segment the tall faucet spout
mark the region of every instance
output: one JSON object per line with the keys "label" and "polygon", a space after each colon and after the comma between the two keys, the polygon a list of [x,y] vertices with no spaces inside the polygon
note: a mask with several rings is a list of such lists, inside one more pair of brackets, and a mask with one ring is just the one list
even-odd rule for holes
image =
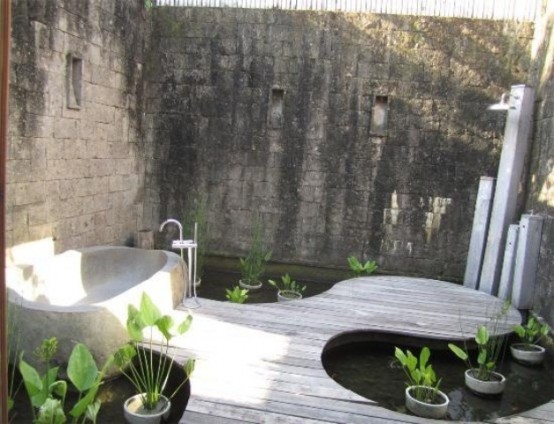
{"label": "tall faucet spout", "polygon": [[166,224],[172,223],[177,225],[179,229],[179,240],[182,241],[183,241],[183,228],[180,222],[175,219],[167,219],[167,220],[163,222],[160,226],[160,227],[159,231],[162,232]]}

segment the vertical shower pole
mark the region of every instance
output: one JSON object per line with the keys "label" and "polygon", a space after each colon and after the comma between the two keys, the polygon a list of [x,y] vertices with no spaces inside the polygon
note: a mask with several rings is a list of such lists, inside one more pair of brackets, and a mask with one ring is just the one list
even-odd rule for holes
{"label": "vertical shower pole", "polygon": [[502,258],[505,248],[506,235],[509,225],[513,223],[515,218],[519,186],[523,169],[525,158],[528,148],[531,129],[534,100],[534,90],[530,87],[523,85],[514,85],[511,89],[509,101],[509,105],[504,138],[497,179],[485,253],[479,284],[479,290],[493,295],[497,294],[502,264]]}

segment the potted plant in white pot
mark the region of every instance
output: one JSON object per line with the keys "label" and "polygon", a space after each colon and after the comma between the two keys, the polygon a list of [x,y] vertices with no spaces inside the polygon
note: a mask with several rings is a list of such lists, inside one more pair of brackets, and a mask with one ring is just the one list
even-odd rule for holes
{"label": "potted plant in white pot", "polygon": [[281,277],[281,282],[272,280],[267,281],[271,285],[277,289],[277,299],[279,302],[293,300],[298,300],[302,299],[302,293],[306,290],[306,286],[300,284],[293,280],[288,273]]}
{"label": "potted plant in white pot", "polygon": [[477,367],[474,367],[469,357],[468,351],[466,347],[463,349],[452,343],[447,345],[456,356],[464,361],[468,367],[465,373],[465,384],[472,392],[482,395],[499,395],[504,391],[506,384],[506,378],[500,373],[495,371],[497,366],[498,361],[503,350],[504,340],[504,336],[496,336],[492,337],[485,325],[481,325],[477,330],[475,336],[478,351],[477,362]]}
{"label": "potted plant in white pot", "polygon": [[541,324],[536,317],[530,315],[526,324],[524,325],[518,325],[514,327],[514,331],[523,342],[511,344],[510,349],[512,356],[519,362],[525,365],[540,365],[544,360],[546,349],[538,344],[541,339],[548,337],[550,330],[549,324],[545,323]]}
{"label": "potted plant in white pot", "polygon": [[254,290],[261,288],[262,284],[260,278],[265,269],[266,263],[270,260],[272,252],[265,247],[263,240],[263,225],[259,220],[255,225],[253,230],[251,243],[249,251],[246,257],[240,259],[241,280],[239,280],[239,284],[243,289]]}
{"label": "potted plant in white pot", "polygon": [[407,386],[405,392],[407,409],[418,416],[426,418],[440,419],[446,416],[449,400],[448,396],[443,392],[439,390],[441,379],[438,379],[429,361],[431,353],[429,347],[425,347],[420,351],[419,359],[409,350],[403,351],[399,348],[395,346],[395,357],[400,363],[408,379]]}
{"label": "potted plant in white pot", "polygon": [[[119,349],[114,356],[115,363],[134,386],[137,394],[126,400],[124,404],[124,415],[127,422],[131,424],[158,424],[170,415],[171,400],[187,381],[193,371],[195,363],[195,359],[189,359],[184,366],[185,376],[183,380],[171,394],[166,396],[164,393],[170,372],[174,364],[174,351],[170,352],[171,348],[169,343],[174,336],[184,334],[189,328],[193,318],[190,314],[175,328],[173,320],[169,315],[162,315],[147,294],[143,292],[139,309],[130,304],[128,309],[127,330],[132,341]],[[160,333],[162,341],[159,345],[159,355],[153,351],[154,341],[154,329]]]}

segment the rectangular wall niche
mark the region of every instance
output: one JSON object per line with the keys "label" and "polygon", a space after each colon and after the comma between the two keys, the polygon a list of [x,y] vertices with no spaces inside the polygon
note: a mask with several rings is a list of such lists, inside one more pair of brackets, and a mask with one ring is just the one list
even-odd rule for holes
{"label": "rectangular wall niche", "polygon": [[68,54],[67,59],[67,82],[66,86],[67,96],[67,107],[73,109],[80,109],[82,105],[82,86],[83,64],[83,60],[80,58],[72,54]]}
{"label": "rectangular wall niche", "polygon": [[371,124],[370,131],[371,135],[382,136],[386,135],[388,126],[388,96],[375,96],[374,98],[371,119]]}
{"label": "rectangular wall niche", "polygon": [[284,123],[283,111],[284,107],[284,89],[273,88],[271,92],[271,98],[269,114],[269,124],[271,128],[282,128]]}

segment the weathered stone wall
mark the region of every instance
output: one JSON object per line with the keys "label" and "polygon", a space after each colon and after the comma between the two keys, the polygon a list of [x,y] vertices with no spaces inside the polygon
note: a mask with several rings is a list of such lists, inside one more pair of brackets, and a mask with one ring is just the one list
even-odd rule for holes
{"label": "weathered stone wall", "polygon": [[[13,0],[13,20],[10,93],[10,117],[7,198],[7,246],[13,246],[25,242],[53,237],[57,251],[97,244],[123,244],[136,232],[142,213],[143,162],[139,147],[140,108],[142,92],[142,55],[144,47],[143,0],[40,0]],[[76,89],[78,84],[68,77],[68,65],[74,58],[76,70],[80,58],[82,69],[82,88],[80,109],[70,108],[74,103],[68,101],[67,91]]]}
{"label": "weathered stone wall", "polygon": [[531,157],[529,166],[527,211],[531,210],[545,217],[543,229],[535,297],[535,309],[554,326],[554,177],[554,20],[554,2],[550,1],[550,10],[537,25],[533,48],[534,59],[529,82],[536,90],[535,124]]}
{"label": "weathered stone wall", "polygon": [[[148,160],[146,171],[145,225],[153,226],[169,216],[178,218],[200,191],[208,194],[210,252],[241,256],[247,247],[251,225],[258,215],[266,225],[266,237],[276,260],[323,265],[345,265],[348,254],[379,259],[382,270],[460,279],[464,269],[479,176],[496,174],[505,116],[485,111],[511,84],[525,82],[530,61],[529,48],[533,25],[488,21],[326,13],[221,9],[159,8],[154,11],[152,46],[147,57],[145,138]],[[386,106],[387,125],[379,127],[379,104]]]}

